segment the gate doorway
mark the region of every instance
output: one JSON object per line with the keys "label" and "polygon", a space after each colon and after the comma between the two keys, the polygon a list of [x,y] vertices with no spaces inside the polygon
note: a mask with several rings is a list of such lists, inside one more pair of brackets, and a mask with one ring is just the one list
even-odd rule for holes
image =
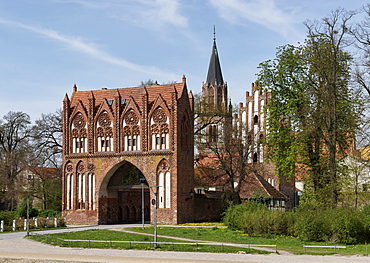
{"label": "gate doorway", "polygon": [[[144,201],[144,219],[146,222],[150,221],[150,194],[149,189],[146,183],[142,185],[139,180],[145,178],[141,171],[135,166],[128,162],[126,162],[116,170],[110,179],[107,187],[108,195],[110,198],[108,206],[110,207],[109,211],[115,210],[117,215],[113,215],[111,212],[107,214],[107,219],[108,223],[138,223],[142,221],[142,202]],[[144,199],[141,196],[144,195]]]}

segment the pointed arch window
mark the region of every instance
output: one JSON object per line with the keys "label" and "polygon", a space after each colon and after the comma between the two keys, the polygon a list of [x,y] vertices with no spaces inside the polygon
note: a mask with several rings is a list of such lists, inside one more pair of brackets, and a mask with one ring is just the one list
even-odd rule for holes
{"label": "pointed arch window", "polygon": [[263,134],[260,134],[259,142],[260,152],[260,163],[263,163],[264,159],[264,145],[263,147],[264,138]]}
{"label": "pointed arch window", "polygon": [[65,168],[65,189],[66,193],[65,202],[65,210],[71,210],[75,207],[73,207],[74,186],[73,188],[74,183],[73,170],[73,165],[70,163],[68,163]]}
{"label": "pointed arch window", "polygon": [[158,150],[169,149],[169,120],[165,112],[162,108],[157,108],[152,115],[150,122],[151,126],[151,140],[152,150]]}
{"label": "pointed arch window", "polygon": [[140,124],[140,120],[137,114],[134,110],[129,110],[125,115],[123,121],[123,147],[124,151],[139,151],[141,148]]}
{"label": "pointed arch window", "polygon": [[170,208],[171,206],[171,176],[169,163],[165,160],[162,160],[159,164],[157,169],[157,173],[158,191],[158,207],[161,208]]}
{"label": "pointed arch window", "polygon": [[190,142],[190,128],[191,130],[189,119],[187,114],[185,113],[182,118],[180,126],[181,148],[189,148]]}
{"label": "pointed arch window", "polygon": [[[77,166],[77,170],[75,179],[74,181],[72,177],[70,196],[68,198],[68,190],[67,193],[67,209],[68,207],[68,200],[75,200],[71,205],[70,209],[92,210],[96,210],[95,199],[95,167],[93,164],[89,164],[86,166],[83,162],[79,162]],[[76,189],[76,193],[73,193],[74,189]],[[74,202],[77,205],[74,208]],[[68,176],[67,179],[68,182]]]}
{"label": "pointed arch window", "polygon": [[86,153],[87,151],[87,126],[85,118],[81,113],[79,113],[73,118],[71,130],[72,128],[72,153]]}
{"label": "pointed arch window", "polygon": [[106,152],[113,151],[113,124],[109,115],[106,111],[103,111],[99,116],[97,120],[96,137],[97,135],[97,151],[100,152]]}

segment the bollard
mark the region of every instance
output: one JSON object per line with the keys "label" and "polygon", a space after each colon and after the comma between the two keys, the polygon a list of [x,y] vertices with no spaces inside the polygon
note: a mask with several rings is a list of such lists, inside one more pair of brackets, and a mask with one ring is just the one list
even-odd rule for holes
{"label": "bollard", "polygon": [[3,232],[4,232],[4,220],[1,220],[0,227],[0,231]]}
{"label": "bollard", "polygon": [[49,224],[49,218],[48,216],[45,220],[45,228],[48,228]]}
{"label": "bollard", "polygon": [[54,218],[54,227],[56,227],[57,229],[58,225],[58,219],[56,218]]}
{"label": "bollard", "polygon": [[37,230],[38,226],[38,220],[36,217],[34,220],[35,227]]}
{"label": "bollard", "polygon": [[16,220],[13,220],[13,224],[12,229],[14,231],[16,231]]}
{"label": "bollard", "polygon": [[27,229],[28,220],[26,219],[24,219],[24,230],[28,230]]}

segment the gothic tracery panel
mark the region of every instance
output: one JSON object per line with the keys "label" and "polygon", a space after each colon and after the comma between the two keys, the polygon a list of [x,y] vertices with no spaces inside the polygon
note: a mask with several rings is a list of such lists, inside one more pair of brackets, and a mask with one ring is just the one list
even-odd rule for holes
{"label": "gothic tracery panel", "polygon": [[85,117],[80,113],[79,113],[73,118],[72,123],[71,131],[72,137],[72,153],[83,153],[87,152],[87,127]]}
{"label": "gothic tracery panel", "polygon": [[169,149],[169,120],[165,112],[162,108],[158,107],[153,113],[151,119],[150,134],[151,132],[151,149],[154,150],[158,150]]}
{"label": "gothic tracery panel", "polygon": [[171,206],[171,178],[170,167],[169,163],[165,160],[162,160],[158,165],[157,172],[157,176],[158,194],[158,208],[170,208]]}
{"label": "gothic tracery panel", "polygon": [[97,150],[100,152],[104,152],[113,151],[113,123],[109,114],[105,111],[104,111],[98,116],[97,121],[97,126],[96,130],[97,138]]}
{"label": "gothic tracery panel", "polygon": [[140,125],[140,120],[137,114],[134,110],[130,109],[125,115],[123,119],[123,147],[124,151],[136,151],[141,150],[141,146]]}

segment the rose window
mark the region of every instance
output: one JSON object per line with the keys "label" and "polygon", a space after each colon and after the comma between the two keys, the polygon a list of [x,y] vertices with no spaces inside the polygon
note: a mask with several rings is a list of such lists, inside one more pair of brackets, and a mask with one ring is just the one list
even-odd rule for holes
{"label": "rose window", "polygon": [[80,129],[84,127],[85,127],[86,123],[84,117],[81,115],[77,115],[75,118],[73,123],[76,128]]}
{"label": "rose window", "polygon": [[100,126],[105,127],[107,127],[111,125],[111,121],[107,112],[103,112],[105,113],[100,114],[99,119],[98,121]]}
{"label": "rose window", "polygon": [[130,112],[126,114],[125,119],[126,124],[129,125],[134,125],[138,123],[138,118],[135,112],[134,111],[130,111]]}
{"label": "rose window", "polygon": [[154,113],[153,119],[155,123],[163,123],[167,121],[167,117],[165,113],[162,109],[157,109]]}

